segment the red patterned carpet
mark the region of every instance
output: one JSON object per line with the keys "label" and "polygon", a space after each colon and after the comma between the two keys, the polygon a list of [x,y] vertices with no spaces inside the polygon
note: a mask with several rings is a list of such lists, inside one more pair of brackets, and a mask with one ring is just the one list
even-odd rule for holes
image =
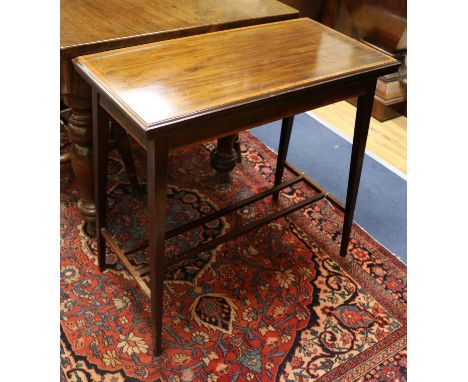
{"label": "red patterned carpet", "polygon": [[[342,214],[325,200],[219,247],[173,266],[166,272],[164,298],[163,354],[158,360],[152,357],[149,327],[149,302],[119,264],[102,274],[98,272],[94,240],[86,235],[76,208],[77,190],[69,164],[62,164],[61,173],[61,375],[63,381],[89,381],[116,382],[159,381],[170,382],[193,381],[225,382],[244,381],[406,381],[406,267],[358,227],[354,225],[351,254],[342,260],[338,254]],[[238,165],[230,185],[219,185],[214,181],[209,164],[209,144],[197,146],[171,155],[168,193],[170,205],[168,226],[172,227],[271,187],[276,156],[247,132],[242,137],[243,163]],[[146,213],[145,198],[133,199],[120,159],[110,158],[110,220],[113,224],[112,230],[120,242],[131,244],[145,236]],[[273,211],[270,198],[168,241],[167,257]],[[298,183],[281,194],[280,201],[283,206],[298,201],[316,193],[303,183]],[[132,254],[130,261],[147,277],[148,271],[145,251]],[[136,148],[135,155],[143,183],[145,176],[145,153]],[[115,256],[110,252],[108,261],[115,262]]]}

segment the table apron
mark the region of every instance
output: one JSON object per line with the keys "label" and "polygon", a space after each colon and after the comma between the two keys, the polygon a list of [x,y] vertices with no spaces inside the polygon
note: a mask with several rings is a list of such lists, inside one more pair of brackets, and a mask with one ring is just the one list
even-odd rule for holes
{"label": "table apron", "polygon": [[105,92],[100,93],[100,106],[124,128],[143,148],[147,148],[147,140],[162,138],[168,138],[171,150],[178,149],[236,133],[268,123],[279,120],[330,104],[365,94],[369,88],[369,84],[376,79],[372,79],[347,82],[341,85],[337,84],[304,89],[257,101],[249,102],[219,111],[214,114],[209,113],[190,119],[182,120],[172,127],[163,129],[159,134],[159,127],[146,132],[111,100]]}
{"label": "table apron", "polygon": [[213,115],[201,116],[193,120],[183,121],[183,127],[169,134],[170,149],[174,149],[229,135],[299,114],[316,108],[364,94],[367,90],[367,83],[360,82],[340,89],[336,87],[320,89],[307,90],[285,94],[273,98],[241,105],[221,111]]}
{"label": "table apron", "polygon": [[106,94],[101,92],[99,97],[100,101],[100,106],[121,126],[146,150],[147,148],[147,140],[145,131],[133,120],[124,112],[111,101]]}

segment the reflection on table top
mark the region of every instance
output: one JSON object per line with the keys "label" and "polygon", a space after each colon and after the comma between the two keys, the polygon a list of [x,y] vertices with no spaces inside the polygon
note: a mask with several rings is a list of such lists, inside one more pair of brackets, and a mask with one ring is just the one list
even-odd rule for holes
{"label": "reflection on table top", "polygon": [[297,17],[298,11],[276,0],[119,0],[61,0],[61,56],[69,57],[154,41],[158,41],[217,30],[282,20]]}
{"label": "reflection on table top", "polygon": [[396,65],[397,61],[331,29],[309,19],[303,18],[159,42],[80,57],[76,62],[92,81],[96,84],[118,104],[140,120],[140,126],[150,129],[205,112],[211,112],[259,98],[264,98],[310,86],[335,78],[341,78],[357,73],[368,72],[383,67]]}

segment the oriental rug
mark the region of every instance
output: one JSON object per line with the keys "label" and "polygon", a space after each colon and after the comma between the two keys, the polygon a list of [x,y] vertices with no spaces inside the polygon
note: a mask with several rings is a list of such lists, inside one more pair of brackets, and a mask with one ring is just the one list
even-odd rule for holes
{"label": "oriental rug", "polygon": [[[178,382],[187,381],[229,382],[254,381],[387,381],[406,381],[406,267],[355,224],[348,256],[342,259],[338,254],[343,214],[326,199],[216,248],[174,265],[165,273],[163,332],[163,356],[153,358],[149,322],[149,302],[110,250],[107,259],[116,266],[100,274],[97,266],[95,238],[88,236],[76,207],[78,192],[70,164],[61,164],[61,381],[139,382],[144,381]],[[230,184],[217,184],[209,164],[209,152],[214,143],[200,145],[172,154],[170,158],[168,197],[168,227],[171,228],[264,190],[272,185],[276,155],[249,133],[242,133],[242,161],[232,175]],[[146,236],[146,195],[133,197],[118,153],[112,152],[109,161],[109,219],[113,236],[123,244],[132,245]],[[173,255],[272,212],[277,208],[268,198],[168,241],[166,255]],[[283,207],[317,193],[305,183],[298,183],[281,194],[279,204]],[[130,261],[147,281],[149,272],[145,250],[129,255]],[[144,192],[146,163],[144,151],[134,144],[134,157]],[[293,174],[287,172],[284,177],[292,178]]]}

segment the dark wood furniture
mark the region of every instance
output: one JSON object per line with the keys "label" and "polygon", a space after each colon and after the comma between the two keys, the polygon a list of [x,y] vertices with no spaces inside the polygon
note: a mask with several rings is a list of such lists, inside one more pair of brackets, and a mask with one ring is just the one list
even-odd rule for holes
{"label": "dark wood furniture", "polygon": [[[110,119],[109,124],[110,133],[109,146],[109,150],[116,148],[121,158],[131,187],[134,195],[140,195],[140,190],[136,169],[133,161],[130,144],[127,135],[120,125],[111,120]],[[70,111],[71,110],[65,107],[62,109],[62,105],[61,103],[60,122],[60,128],[61,134],[66,134],[66,130],[69,124],[68,122]],[[60,156],[60,162],[63,163],[69,162],[71,157],[70,150],[63,152]]]}
{"label": "dark wood furniture", "polygon": [[324,5],[325,0],[280,0],[281,2],[286,4],[298,10],[300,17],[305,17],[310,18],[317,21],[321,21]]}
{"label": "dark wood furniture", "polygon": [[[68,133],[73,143],[71,154],[71,161],[80,191],[78,210],[87,224],[87,232],[93,235],[96,210],[94,197],[91,117],[91,89],[75,72],[71,60],[80,55],[146,43],[219,30],[283,20],[297,17],[298,11],[275,0],[259,0],[254,2],[247,0],[180,0],[176,1],[166,0],[61,0],[60,26],[61,30],[60,53],[61,83],[61,99],[72,111],[68,127]],[[222,174],[226,174],[235,167],[237,156],[233,149],[234,137],[223,137],[214,153],[211,161],[214,168]]]}
{"label": "dark wood furniture", "polygon": [[[302,181],[302,176],[281,185],[293,116],[305,111],[354,96],[359,96],[340,253],[343,257],[347,252],[377,77],[396,71],[398,61],[375,51],[354,40],[309,19],[303,18],[292,20],[189,37],[80,57],[74,61],[77,69],[93,89],[93,119],[96,193],[97,197],[98,256],[100,269],[105,270],[105,250],[107,241],[151,300],[151,321],[155,356],[161,353],[163,284],[164,268],[201,251],[207,251],[229,240],[325,197],[322,193],[241,227],[168,260],[165,257],[165,239],[175,236],[187,230],[270,195],[277,201],[279,191],[297,181]],[[274,187],[235,205],[166,232],[166,194],[168,155],[169,151],[215,138],[225,136],[279,119],[283,119],[281,139]],[[149,232],[150,286],[146,285],[125,257],[125,250],[117,245],[107,227],[106,217],[107,199],[106,191],[107,173],[107,123],[109,116],[116,119],[147,151],[147,164]]]}
{"label": "dark wood furniture", "polygon": [[[407,30],[407,0],[324,0],[323,7],[322,22],[327,25],[397,59],[401,64],[397,72],[382,77],[378,79],[372,115],[381,122],[406,113],[406,85],[407,77],[406,66],[407,44],[406,36]],[[353,98],[352,103],[356,104],[357,100]]]}

